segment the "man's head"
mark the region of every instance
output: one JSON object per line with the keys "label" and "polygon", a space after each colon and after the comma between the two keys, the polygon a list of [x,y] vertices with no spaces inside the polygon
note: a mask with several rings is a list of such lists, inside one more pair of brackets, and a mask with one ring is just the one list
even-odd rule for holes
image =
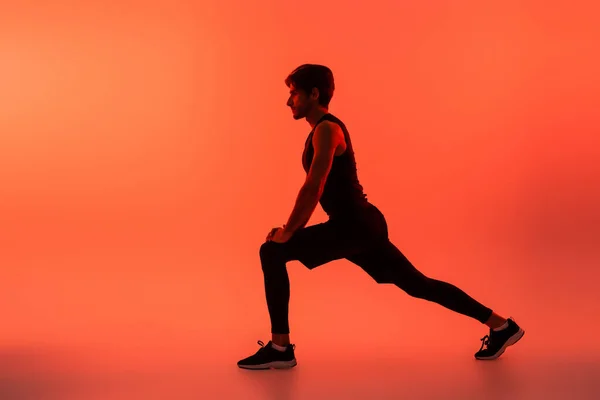
{"label": "man's head", "polygon": [[314,108],[322,108],[327,110],[335,89],[334,80],[332,72],[328,67],[322,65],[310,64],[304,64],[292,71],[285,80],[286,85],[290,90],[290,95],[287,104],[292,110],[295,119],[305,118]]}

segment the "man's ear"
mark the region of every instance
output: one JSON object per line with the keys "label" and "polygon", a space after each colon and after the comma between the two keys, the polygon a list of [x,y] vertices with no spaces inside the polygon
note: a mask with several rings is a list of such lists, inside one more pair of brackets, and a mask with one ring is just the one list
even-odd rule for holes
{"label": "man's ear", "polygon": [[319,89],[315,87],[313,87],[311,93],[311,98],[315,99],[316,101],[319,97]]}

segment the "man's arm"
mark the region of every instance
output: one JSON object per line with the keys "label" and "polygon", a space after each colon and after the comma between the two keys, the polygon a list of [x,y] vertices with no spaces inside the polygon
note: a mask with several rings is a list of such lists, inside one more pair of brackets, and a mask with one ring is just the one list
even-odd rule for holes
{"label": "man's arm", "polygon": [[314,211],[320,199],[329,173],[331,168],[336,149],[343,139],[343,134],[340,127],[337,124],[325,121],[318,125],[314,133],[313,138],[314,156],[305,182],[300,190],[293,210],[284,230],[289,233],[292,233],[306,225]]}

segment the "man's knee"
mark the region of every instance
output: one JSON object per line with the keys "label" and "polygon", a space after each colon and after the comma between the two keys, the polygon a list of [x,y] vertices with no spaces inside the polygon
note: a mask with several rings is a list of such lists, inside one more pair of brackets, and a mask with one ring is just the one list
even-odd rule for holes
{"label": "man's knee", "polygon": [[261,260],[266,259],[274,257],[273,256],[276,252],[276,243],[269,241],[265,241],[261,246],[259,250],[259,253]]}
{"label": "man's knee", "polygon": [[266,268],[269,268],[274,265],[280,265],[282,262],[285,263],[285,259],[281,245],[278,243],[270,241],[266,241],[260,246],[259,254],[263,270]]}

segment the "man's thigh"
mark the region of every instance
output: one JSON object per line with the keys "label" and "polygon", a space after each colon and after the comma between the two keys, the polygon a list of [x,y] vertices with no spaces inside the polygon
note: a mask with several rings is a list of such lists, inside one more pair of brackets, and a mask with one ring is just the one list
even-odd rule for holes
{"label": "man's thigh", "polygon": [[295,260],[299,261],[308,268],[312,269],[335,260],[346,258],[365,250],[368,245],[366,240],[362,238],[361,233],[336,222],[329,221],[322,223],[306,227],[296,231],[290,240],[284,243],[269,242],[264,244],[269,246],[287,261],[291,261]]}
{"label": "man's thigh", "polygon": [[378,283],[398,283],[404,281],[414,281],[415,278],[420,278],[422,275],[396,246],[388,240],[368,249],[351,255],[346,258],[351,262],[363,269],[366,273]]}

